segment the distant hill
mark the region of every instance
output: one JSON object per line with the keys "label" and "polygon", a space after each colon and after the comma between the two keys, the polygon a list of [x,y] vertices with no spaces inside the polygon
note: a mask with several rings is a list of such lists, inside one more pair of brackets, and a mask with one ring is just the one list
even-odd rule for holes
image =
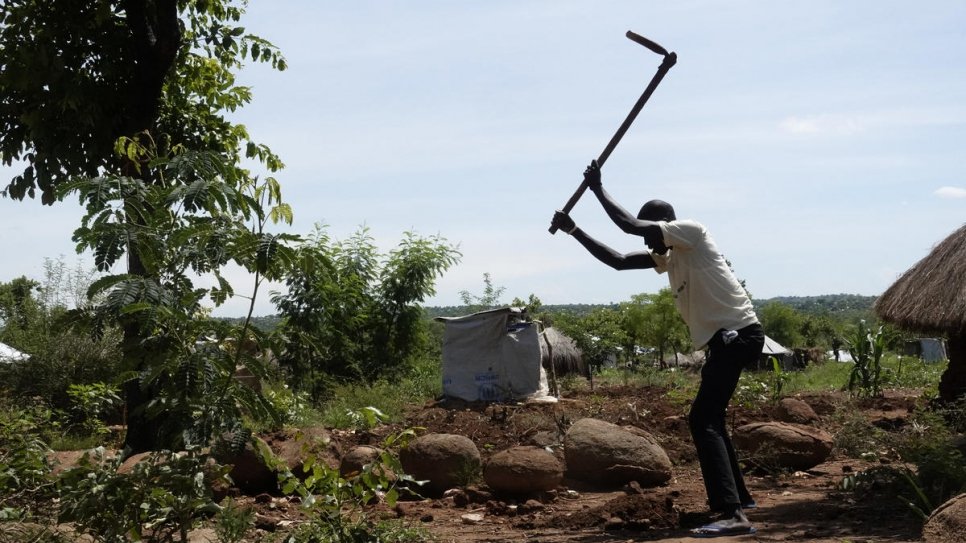
{"label": "distant hill", "polygon": [[[260,316],[252,318],[252,325],[263,332],[270,332],[274,330],[282,319],[277,315],[271,315],[269,316]],[[220,319],[236,324],[240,324],[244,322],[244,317],[237,317],[233,318],[229,317],[222,318]]]}
{"label": "distant hill", "polygon": [[[787,305],[799,312],[811,315],[825,315],[843,317],[856,316],[870,313],[877,297],[846,294],[836,294],[832,295],[808,296],[801,297],[793,296],[782,296],[765,299],[754,299],[753,304],[757,310],[771,302],[777,302]],[[568,304],[544,305],[540,310],[553,313],[570,313],[580,317],[602,308],[617,308],[619,304],[613,304]],[[464,306],[428,306],[423,308],[429,318],[462,316],[468,313]],[[280,316],[253,317],[253,325],[264,331],[271,331],[280,322]],[[243,318],[225,318],[229,321],[240,322]]]}
{"label": "distant hill", "polygon": [[[545,305],[541,306],[540,311],[555,313],[571,313],[581,317],[597,309],[604,308],[617,308],[619,304],[562,304],[558,305]],[[428,306],[423,308],[430,318],[443,317],[453,317],[466,315],[468,312],[465,306]]]}
{"label": "distant hill", "polygon": [[775,297],[767,299],[752,301],[757,310],[770,302],[778,302],[789,306],[797,311],[805,314],[814,315],[847,316],[871,312],[877,297],[848,294],[836,294],[832,295],[809,296],[799,297],[792,296],[784,297]]}

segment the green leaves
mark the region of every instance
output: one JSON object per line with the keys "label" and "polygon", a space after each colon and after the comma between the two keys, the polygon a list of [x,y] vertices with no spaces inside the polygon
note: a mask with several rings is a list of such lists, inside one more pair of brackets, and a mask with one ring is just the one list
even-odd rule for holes
{"label": "green leaves", "polygon": [[297,247],[294,260],[285,280],[287,292],[275,295],[272,299],[284,320],[279,336],[280,363],[288,368],[300,385],[317,396],[324,393],[326,379],[368,380],[388,374],[404,365],[410,355],[420,347],[422,339],[421,314],[417,304],[432,292],[436,278],[458,260],[459,252],[439,237],[422,238],[408,232],[398,247],[385,256],[379,253],[372,238],[364,228],[343,242],[332,241],[320,225],[313,235]]}
{"label": "green leaves", "polygon": [[881,395],[882,377],[881,359],[885,349],[886,338],[881,325],[874,331],[868,328],[865,320],[861,320],[846,338],[849,352],[853,360],[853,367],[850,373],[848,388],[853,395],[857,389],[860,396],[874,397]]}
{"label": "green leaves", "polygon": [[232,169],[238,171],[242,149],[257,149],[247,156],[264,162],[272,172],[281,168],[281,161],[265,147],[252,142],[243,128],[230,122],[224,116],[252,100],[250,89],[236,84],[233,72],[247,61],[266,63],[279,70],[286,69],[285,59],[271,42],[248,33],[238,23],[243,13],[244,2],[213,0],[202,2],[161,2],[108,0],[100,2],[62,0],[54,10],[46,1],[26,0],[2,4],[0,32],[0,96],[0,162],[7,164],[22,160],[25,169],[3,189],[3,194],[19,199],[41,192],[45,205],[55,203],[57,188],[77,176],[116,175],[143,175],[148,164],[132,138],[117,150],[119,139],[148,131],[193,149],[231,155]]}

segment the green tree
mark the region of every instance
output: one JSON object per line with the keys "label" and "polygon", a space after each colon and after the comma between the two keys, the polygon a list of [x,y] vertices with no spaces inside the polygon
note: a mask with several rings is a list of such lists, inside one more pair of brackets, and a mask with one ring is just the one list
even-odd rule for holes
{"label": "green tree", "polygon": [[39,291],[40,283],[22,276],[5,283],[0,283],[0,339],[22,350],[30,351],[34,347],[35,329],[40,326],[42,318],[40,304],[36,295]]}
{"label": "green tree", "polygon": [[598,308],[580,317],[569,313],[562,313],[555,316],[555,324],[566,335],[573,338],[588,364],[598,369],[609,360],[617,360],[626,352],[623,346],[627,344],[627,336],[622,323],[620,312],[610,308]]}
{"label": "green tree", "polygon": [[686,348],[690,342],[688,330],[675,305],[673,295],[670,288],[663,288],[656,294],[640,294],[632,296],[631,301],[620,304],[626,334],[631,341],[629,347],[634,350],[638,347],[653,347],[657,350],[659,363],[663,369],[665,365],[665,356],[668,352],[675,353]]}
{"label": "green tree", "polygon": [[[76,192],[88,209],[84,225],[74,234],[80,249],[92,248],[98,268],[105,271],[124,257],[129,273],[110,276],[95,284],[92,294],[105,293],[106,301],[98,318],[110,318],[123,326],[125,364],[140,378],[131,380],[125,390],[130,414],[126,446],[132,452],[172,446],[161,441],[156,423],[146,418],[152,408],[158,413],[157,390],[144,386],[164,372],[156,371],[180,349],[159,340],[157,323],[162,315],[182,322],[177,328],[186,331],[184,316],[195,310],[204,293],[221,303],[233,290],[219,277],[219,288],[191,295],[191,281],[181,281],[186,270],[210,272],[234,257],[264,272],[281,245],[278,237],[258,236],[254,246],[235,246],[243,251],[229,256],[215,233],[230,230],[226,223],[251,219],[262,223],[266,213],[286,214],[278,202],[270,209],[251,200],[242,185],[257,186],[241,165],[243,157],[260,161],[273,172],[283,165],[269,149],[250,140],[246,130],[225,117],[252,99],[249,89],[236,85],[233,72],[249,59],[284,69],[284,60],[272,45],[239,27],[245,0],[108,0],[97,2],[66,0],[55,5],[37,0],[17,0],[3,3],[0,14],[0,154],[3,163],[23,162],[25,168],[2,191],[11,198],[34,197],[38,189],[45,205]],[[208,225],[210,237],[179,237]],[[174,335],[183,345],[193,345],[194,337]],[[187,245],[181,254],[172,247],[177,241]],[[171,209],[178,217],[162,217]]]}
{"label": "green tree", "polygon": [[162,134],[172,142],[198,150],[202,149],[234,156],[242,149],[250,157],[278,162],[266,148],[251,142],[245,129],[228,121],[223,115],[251,101],[250,89],[235,84],[233,73],[247,58],[284,69],[286,63],[273,45],[238,26],[246,1],[233,0],[60,0],[55,4],[38,0],[10,0],[0,6],[0,156],[5,164],[21,160],[26,167],[4,188],[4,194],[17,199],[34,196],[38,188],[44,203],[51,204],[57,199],[56,187],[77,175],[94,176],[107,172],[135,174],[133,157],[119,156],[113,152],[117,139],[143,133]]}
{"label": "green tree", "polygon": [[286,278],[287,293],[275,294],[272,298],[283,320],[278,330],[278,355],[280,364],[289,371],[296,387],[308,390],[317,398],[326,396],[329,380],[370,382],[404,368],[423,345],[427,332],[420,303],[435,293],[435,279],[459,260],[459,252],[438,236],[423,238],[407,232],[397,248],[384,255],[379,254],[368,231],[364,228],[344,242],[333,241],[321,226],[299,247],[296,267]]}
{"label": "green tree", "polygon": [[826,350],[831,348],[835,338],[840,336],[835,324],[827,314],[819,315],[806,315],[802,316],[801,334],[804,345],[810,347],[821,347]]}
{"label": "green tree", "polygon": [[[290,209],[281,200],[280,187],[272,177],[261,182],[242,173],[217,153],[180,150],[169,156],[156,155],[156,150],[127,139],[123,143],[137,148],[124,151],[143,157],[157,173],[156,183],[125,176],[81,177],[62,188],[65,194],[76,192],[87,211],[73,237],[80,249],[90,249],[100,270],[108,272],[131,251],[139,255],[141,273],[108,273],[90,285],[88,295],[103,302],[77,313],[92,322],[96,330],[118,325],[125,332],[122,344],[129,412],[139,424],[134,426],[129,416],[125,446],[132,452],[157,448],[176,449],[188,445],[203,445],[218,430],[239,425],[243,414],[259,417],[273,414],[264,399],[232,377],[241,364],[263,379],[266,371],[253,346],[266,341],[250,324],[250,317],[237,326],[206,318],[205,301],[218,306],[234,295],[234,287],[220,274],[223,267],[231,261],[253,274],[255,288],[250,297],[253,305],[261,280],[281,280],[296,257],[290,245],[298,236],[265,232],[266,223],[291,220]],[[200,287],[195,284],[197,276],[211,277],[212,286]]]}
{"label": "green tree", "polygon": [[770,302],[760,309],[758,315],[765,333],[779,343],[790,348],[803,345],[801,332],[803,324],[803,316],[791,307],[781,302]]}
{"label": "green tree", "polygon": [[490,273],[486,272],[484,275],[484,289],[482,294],[477,296],[467,290],[463,290],[459,293],[462,302],[465,307],[464,312],[471,313],[493,309],[500,305],[500,299],[505,291],[505,287],[498,287],[494,286]]}

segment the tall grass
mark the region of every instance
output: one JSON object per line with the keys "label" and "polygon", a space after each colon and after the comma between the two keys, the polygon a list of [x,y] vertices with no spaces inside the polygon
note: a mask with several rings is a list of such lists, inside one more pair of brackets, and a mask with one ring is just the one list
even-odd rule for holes
{"label": "tall grass", "polygon": [[[946,366],[946,363],[924,362],[914,357],[905,357],[893,354],[886,354],[881,361],[882,371],[881,375],[883,388],[921,388],[928,395],[936,390],[940,377]],[[828,361],[820,364],[812,364],[803,371],[786,372],[790,377],[784,388],[788,393],[809,392],[827,392],[847,389],[853,366],[852,362],[840,362]]]}
{"label": "tall grass", "polygon": [[424,359],[417,362],[408,372],[396,379],[381,379],[371,384],[352,383],[336,386],[331,392],[330,399],[320,407],[322,425],[335,428],[348,428],[358,424],[358,412],[367,407],[377,408],[391,423],[403,420],[407,406],[420,405],[439,396],[442,391],[442,377],[440,364],[434,360]]}

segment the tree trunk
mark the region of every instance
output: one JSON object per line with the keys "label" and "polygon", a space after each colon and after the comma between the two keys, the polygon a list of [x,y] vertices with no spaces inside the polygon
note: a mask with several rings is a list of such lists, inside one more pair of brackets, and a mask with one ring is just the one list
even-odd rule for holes
{"label": "tree trunk", "polygon": [[960,331],[955,333],[951,333],[948,342],[949,354],[948,366],[942,375],[939,385],[939,391],[940,399],[944,402],[954,402],[958,399],[966,397],[966,331]]}
{"label": "tree trunk", "polygon": [[[159,105],[165,81],[183,44],[176,0],[162,0],[152,3],[141,0],[127,0],[123,1],[127,24],[132,34],[132,48],[136,67],[135,76],[126,95],[128,101],[120,127],[121,136],[133,137],[142,132],[151,131],[156,125]],[[173,448],[170,440],[162,437],[160,431],[164,416],[150,418],[145,412],[145,407],[158,391],[143,388],[140,380],[136,378],[125,384],[124,391],[128,415],[124,446],[126,455],[155,450]],[[123,324],[123,353],[127,367],[139,373],[147,369],[148,359],[141,343],[143,332],[139,321]],[[121,171],[126,175],[139,175],[148,183],[154,182],[152,173],[144,164],[139,168],[127,159],[122,157]],[[131,275],[146,276],[147,271],[135,247],[128,246],[128,270]],[[128,217],[132,222],[138,219]]]}

